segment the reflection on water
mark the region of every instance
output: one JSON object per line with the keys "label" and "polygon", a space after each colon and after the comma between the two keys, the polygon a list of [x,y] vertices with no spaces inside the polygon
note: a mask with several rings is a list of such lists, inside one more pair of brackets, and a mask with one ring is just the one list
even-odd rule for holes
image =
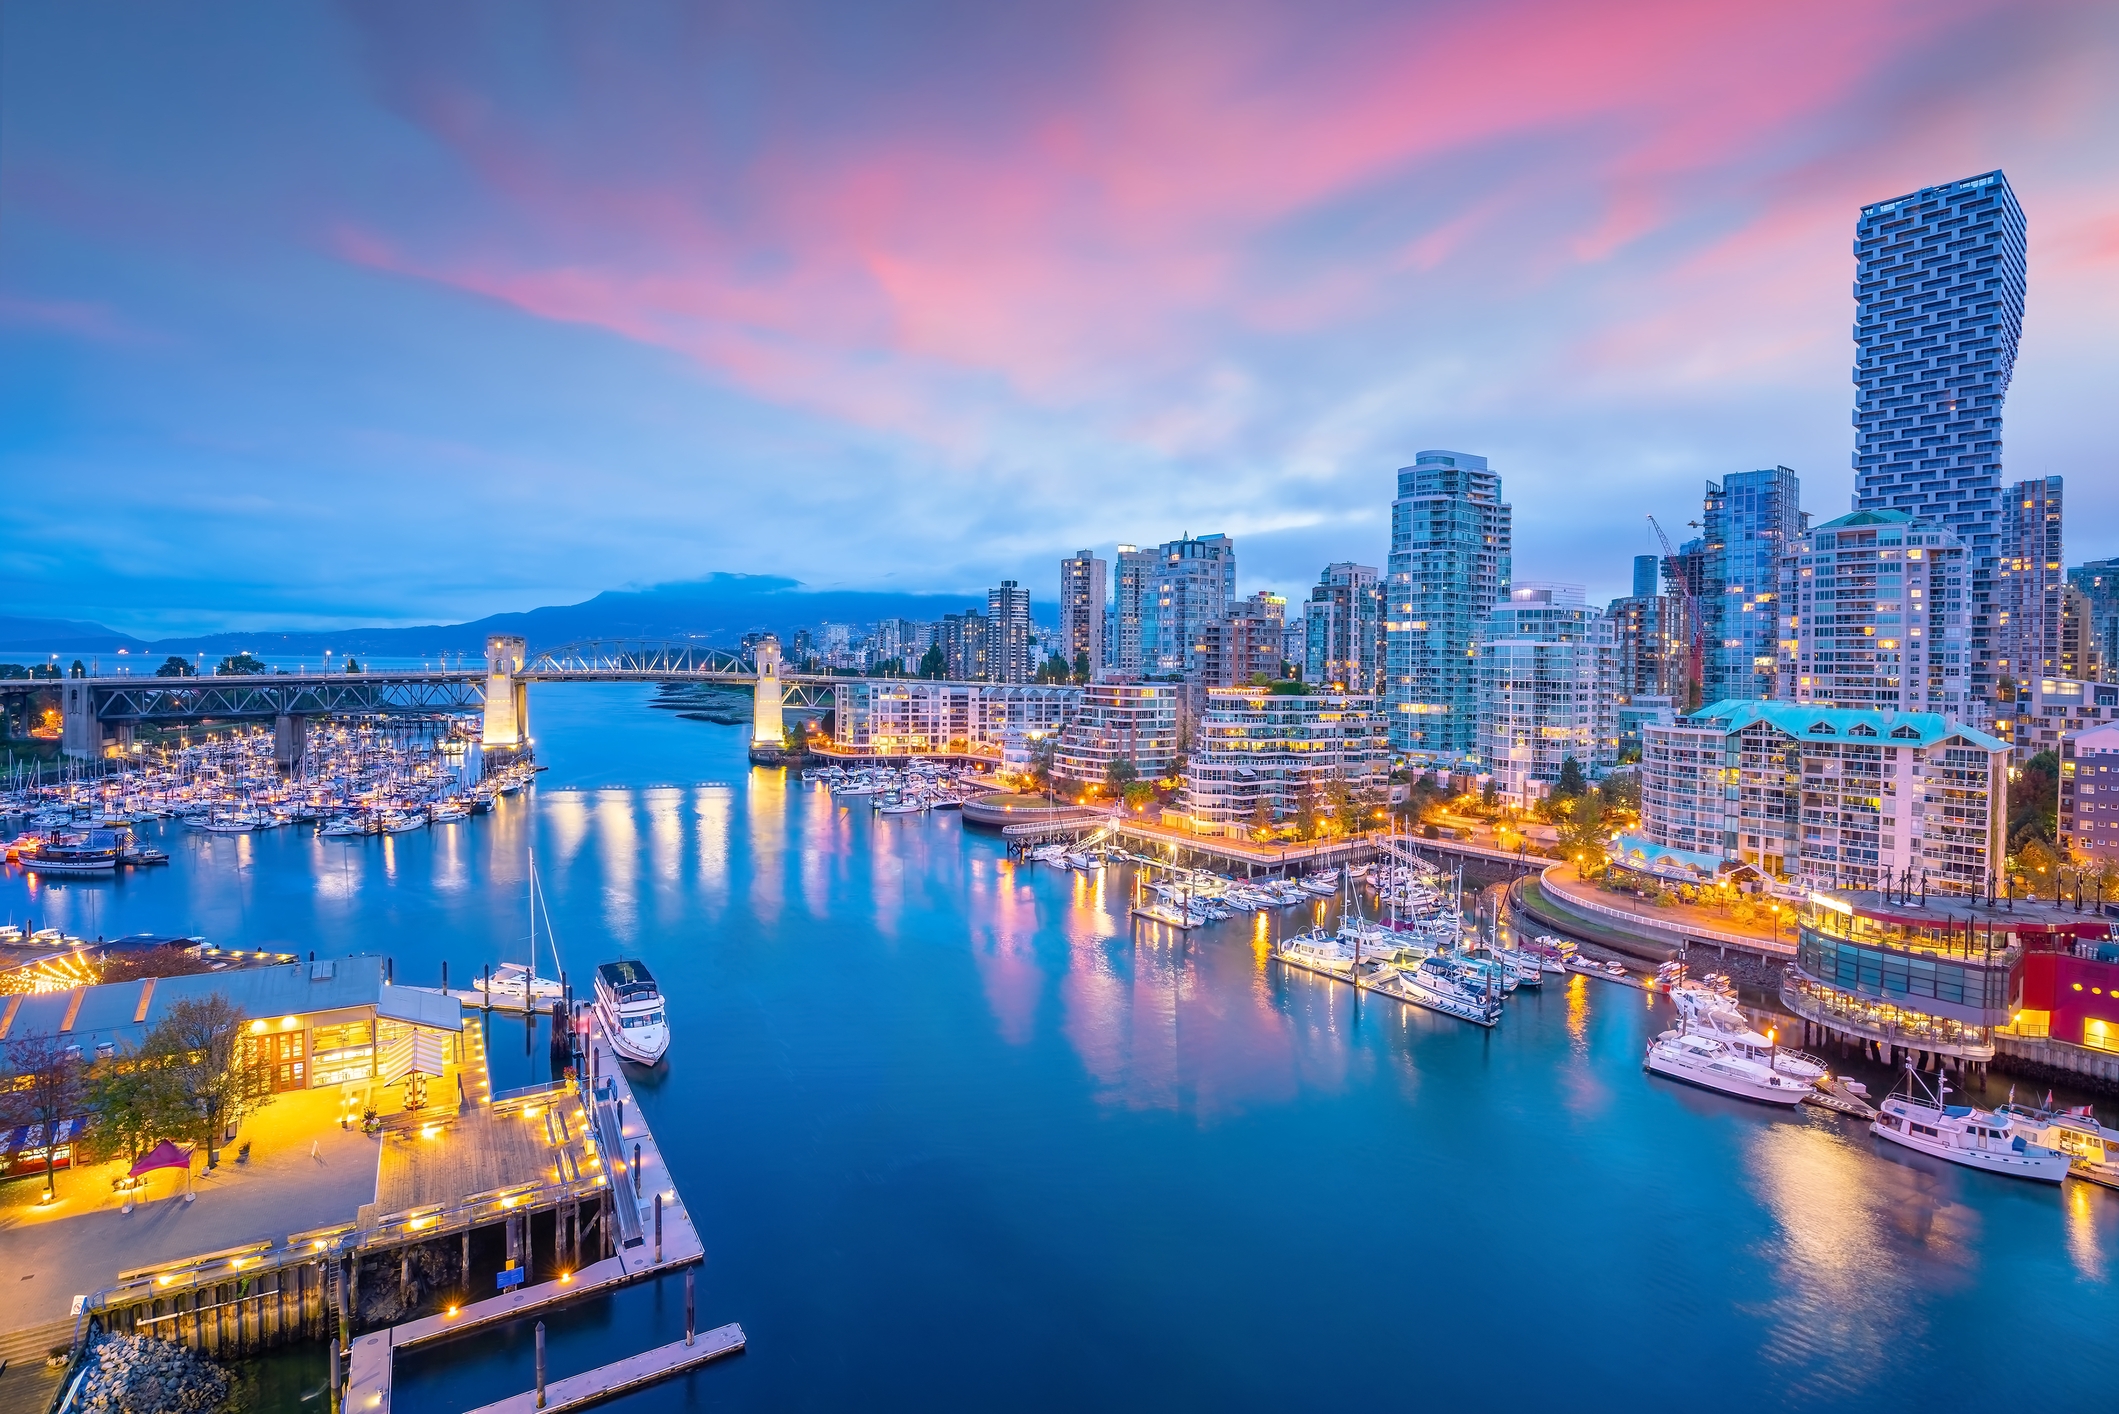
{"label": "reflection on water", "polygon": [[[533,845],[566,964],[576,979],[624,946],[651,962],[669,994],[675,1046],[637,1092],[682,1189],[712,1215],[700,1315],[745,1321],[754,1347],[683,1395],[742,1407],[1199,1405],[1400,1405],[1413,1377],[1424,1401],[1564,1405],[1591,1388],[1666,1392],[1671,1352],[1711,1370],[1720,1396],[1821,1408],[1918,1407],[2021,1395],[2009,1352],[2065,1349],[2085,1389],[2119,1381],[2108,1284],[2119,1196],[2074,1184],[2062,1192],[1884,1154],[1862,1126],[1819,1111],[1784,1115],[1643,1075],[1640,1049],[1668,1012],[1642,993],[1572,973],[1514,997],[1491,1032],[1279,966],[1274,938],[1336,916],[1323,899],[1182,934],[1131,916],[1136,871],[1019,865],[950,812],[893,818],[742,760],[742,733],[647,714],[644,689],[538,688],[535,711],[551,789],[509,798],[465,825],[339,845],[286,831],[230,839],[159,830],[176,863],[109,882],[45,884],[7,875],[5,912],[86,932],[191,931],[219,942],[391,952],[401,980],[459,976],[524,954],[527,856]],[[682,1287],[644,1286],[551,1321],[556,1366],[575,1371],[681,1336]],[[522,1385],[526,1334],[507,1332],[412,1367],[396,1402],[410,1413],[471,1407]],[[504,1081],[528,1084],[545,1055],[533,1027],[507,1022],[493,1032]],[[612,781],[729,779],[734,789],[623,789]],[[1358,1359],[1317,1357],[1344,1319],[1351,1311]],[[1261,1319],[1306,1312],[1299,1339],[1259,1339]],[[909,1342],[884,1314],[918,1310],[928,1338]]]}

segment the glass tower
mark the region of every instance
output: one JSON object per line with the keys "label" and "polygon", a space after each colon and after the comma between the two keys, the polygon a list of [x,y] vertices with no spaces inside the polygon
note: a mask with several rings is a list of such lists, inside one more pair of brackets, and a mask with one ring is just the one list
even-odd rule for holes
{"label": "glass tower", "polygon": [[2026,287],[2025,217],[2002,172],[1994,171],[1861,208],[1856,231],[1855,510],[1899,510],[1936,520],[1966,547],[1971,593],[1968,652],[1972,693],[1991,700],[2005,651],[1995,593],[2003,536],[2001,417],[2021,333]]}
{"label": "glass tower", "polygon": [[1501,500],[1501,482],[1484,457],[1448,451],[1421,451],[1413,464],[1398,471],[1386,589],[1386,703],[1391,749],[1423,766],[1447,770],[1478,756],[1479,744],[1475,651],[1478,630],[1510,585],[1512,509]]}
{"label": "glass tower", "polygon": [[1706,487],[1702,612],[1705,637],[1703,703],[1772,698],[1778,662],[1778,599],[1781,559],[1803,533],[1799,478],[1787,467],[1733,474]]}

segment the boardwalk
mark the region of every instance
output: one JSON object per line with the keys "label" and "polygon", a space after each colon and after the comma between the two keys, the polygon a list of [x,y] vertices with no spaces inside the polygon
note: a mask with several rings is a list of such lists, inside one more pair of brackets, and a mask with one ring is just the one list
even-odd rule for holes
{"label": "boardwalk", "polygon": [[564,1379],[547,1382],[545,1403],[539,1406],[534,1389],[478,1408],[471,1414],[533,1414],[541,1407],[547,1414],[584,1407],[664,1380],[745,1348],[746,1338],[740,1324],[731,1323],[700,1334],[690,1343],[679,1341]]}

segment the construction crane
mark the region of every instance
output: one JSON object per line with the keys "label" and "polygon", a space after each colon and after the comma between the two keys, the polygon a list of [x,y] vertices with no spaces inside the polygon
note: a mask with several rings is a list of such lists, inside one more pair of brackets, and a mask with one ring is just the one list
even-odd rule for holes
{"label": "construction crane", "polygon": [[1685,707],[1687,711],[1696,710],[1701,703],[1704,687],[1704,627],[1697,599],[1676,549],[1653,515],[1649,514],[1647,518],[1661,545],[1667,570],[1666,579],[1676,585],[1683,607],[1685,631],[1688,645]]}

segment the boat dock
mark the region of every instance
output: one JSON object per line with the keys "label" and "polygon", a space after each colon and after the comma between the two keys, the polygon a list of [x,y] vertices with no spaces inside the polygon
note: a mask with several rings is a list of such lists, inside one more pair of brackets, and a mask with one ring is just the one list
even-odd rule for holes
{"label": "boat dock", "polygon": [[535,1389],[477,1408],[470,1414],[531,1414],[542,1409],[547,1414],[584,1407],[667,1379],[746,1348],[746,1337],[740,1325],[732,1323],[698,1335],[695,1339],[676,1342],[546,1385],[541,1395]]}

